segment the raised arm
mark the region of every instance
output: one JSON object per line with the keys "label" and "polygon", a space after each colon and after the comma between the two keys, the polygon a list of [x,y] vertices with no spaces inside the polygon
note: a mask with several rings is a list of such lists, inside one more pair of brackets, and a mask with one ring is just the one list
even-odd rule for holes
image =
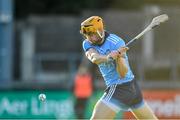
{"label": "raised arm", "polygon": [[117,65],[116,69],[118,73],[119,73],[121,77],[125,77],[126,74],[128,70],[127,64],[126,66],[124,55],[128,49],[127,47],[123,47],[117,50],[113,51],[107,55],[102,55],[98,53],[95,49],[91,48],[85,53],[87,57],[92,63],[99,64],[105,62],[106,62],[113,59],[114,60],[116,61],[116,67]]}
{"label": "raised arm", "polygon": [[87,57],[92,63],[99,64],[103,62],[104,62],[108,61],[108,56],[99,54],[95,49],[91,48],[85,53]]}
{"label": "raised arm", "polygon": [[125,76],[128,71],[128,69],[125,58],[124,58],[126,51],[130,48],[124,47],[122,47],[118,49],[119,53],[119,56],[116,60],[116,66],[117,64],[116,69],[118,73],[119,73],[122,78],[125,77]]}

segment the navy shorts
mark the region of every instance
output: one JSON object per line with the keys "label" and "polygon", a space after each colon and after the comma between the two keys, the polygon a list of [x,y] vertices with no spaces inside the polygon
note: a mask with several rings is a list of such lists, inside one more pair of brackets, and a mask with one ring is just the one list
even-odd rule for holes
{"label": "navy shorts", "polygon": [[118,112],[119,110],[130,111],[128,110],[133,109],[141,107],[144,103],[142,96],[141,90],[140,89],[135,79],[131,81],[126,83],[120,84],[116,84],[112,85],[106,89],[104,94],[101,99],[101,101],[105,103],[107,105],[113,109]]}

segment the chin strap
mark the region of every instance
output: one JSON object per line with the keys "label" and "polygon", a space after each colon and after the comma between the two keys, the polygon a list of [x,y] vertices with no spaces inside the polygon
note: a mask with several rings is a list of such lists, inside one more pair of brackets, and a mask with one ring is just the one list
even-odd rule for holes
{"label": "chin strap", "polygon": [[97,31],[98,35],[103,39],[105,35],[105,32],[103,31],[101,36],[101,34],[98,29]]}

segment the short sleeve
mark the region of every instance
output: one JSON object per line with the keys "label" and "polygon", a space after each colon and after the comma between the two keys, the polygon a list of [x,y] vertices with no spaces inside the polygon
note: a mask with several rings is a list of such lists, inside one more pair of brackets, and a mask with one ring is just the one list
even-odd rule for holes
{"label": "short sleeve", "polygon": [[118,41],[116,45],[115,46],[116,50],[117,49],[121,47],[124,47],[125,45],[125,43],[123,39],[119,37],[118,38],[117,37]]}
{"label": "short sleeve", "polygon": [[82,45],[83,49],[85,52],[89,50],[91,47],[92,49],[92,45],[86,40],[84,40]]}
{"label": "short sleeve", "polygon": [[[125,43],[123,39],[117,36],[116,37],[116,41],[118,41],[116,45],[115,44],[115,48],[116,50],[120,48],[125,46]],[[127,55],[124,56],[127,58]]]}

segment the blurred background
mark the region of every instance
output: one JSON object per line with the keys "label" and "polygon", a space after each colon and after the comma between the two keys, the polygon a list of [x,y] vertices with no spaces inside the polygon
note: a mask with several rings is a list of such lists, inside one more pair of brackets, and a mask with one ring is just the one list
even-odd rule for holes
{"label": "blurred background", "polygon": [[[27,119],[35,118],[58,119],[67,119],[90,118],[94,105],[105,89],[105,85],[97,66],[90,63],[84,56],[82,45],[83,38],[79,33],[80,27],[80,23],[87,18],[93,15],[101,16],[105,22],[105,26],[107,31],[117,34],[127,42],[139,33],[151,22],[152,18],[165,13],[169,15],[170,20],[159,27],[145,34],[142,38],[131,45],[128,52],[130,64],[135,75],[142,89],[145,98],[155,113],[160,118],[180,118],[180,53],[180,0],[88,0],[0,0],[0,119],[10,119],[14,118],[18,119],[22,118]],[[121,112],[115,117],[120,119],[127,118],[133,118],[130,112]],[[38,97],[40,93],[46,94],[47,98],[46,102],[39,102]]]}

